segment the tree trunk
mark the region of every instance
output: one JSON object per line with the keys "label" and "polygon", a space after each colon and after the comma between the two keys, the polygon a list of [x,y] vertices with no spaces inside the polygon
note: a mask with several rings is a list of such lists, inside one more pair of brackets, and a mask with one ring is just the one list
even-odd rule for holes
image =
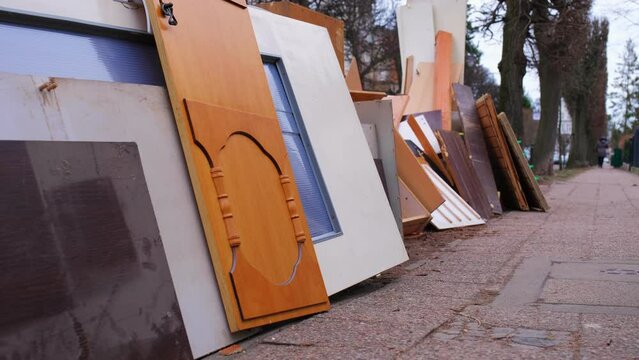
{"label": "tree trunk", "polygon": [[539,71],[541,103],[541,118],[533,152],[532,161],[535,173],[545,175],[549,175],[553,174],[553,156],[557,139],[558,113],[560,106],[561,74],[553,64],[540,52],[540,57],[538,69]]}
{"label": "tree trunk", "polygon": [[507,0],[507,9],[504,21],[502,56],[499,66],[501,81],[499,95],[499,104],[500,110],[505,112],[510,120],[514,131],[520,139],[523,135],[523,117],[522,112],[524,91],[523,93],[523,79],[526,73],[527,59],[524,53],[524,47],[530,21],[529,14],[529,6],[528,1],[516,0]]}
{"label": "tree trunk", "polygon": [[579,96],[573,107],[574,108],[572,136],[572,140],[570,153],[568,163],[568,168],[575,168],[587,166],[590,163],[589,156],[593,149],[589,149],[590,145],[587,126],[589,122],[589,117],[587,113],[588,109],[584,96]]}

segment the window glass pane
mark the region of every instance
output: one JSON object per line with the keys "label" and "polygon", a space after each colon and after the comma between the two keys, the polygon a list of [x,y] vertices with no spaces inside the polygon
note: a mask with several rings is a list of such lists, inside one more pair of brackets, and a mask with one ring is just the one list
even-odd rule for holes
{"label": "window glass pane", "polygon": [[273,63],[265,63],[264,66],[273,98],[288,154],[295,178],[312,237],[315,238],[335,232],[331,218],[316,175],[316,171],[304,144],[289,100],[277,66]]}
{"label": "window glass pane", "polygon": [[24,75],[36,75],[80,79],[156,85],[165,85],[157,51],[154,45],[85,34],[4,23],[0,23],[0,49],[4,49],[0,58],[0,72],[5,72]]}

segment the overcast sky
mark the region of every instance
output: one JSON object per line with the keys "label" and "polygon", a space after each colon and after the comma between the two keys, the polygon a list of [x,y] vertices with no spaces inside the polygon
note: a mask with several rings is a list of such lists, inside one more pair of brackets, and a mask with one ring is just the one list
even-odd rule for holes
{"label": "overcast sky", "polygon": [[[600,17],[606,17],[610,22],[610,29],[608,49],[609,93],[615,76],[615,71],[622,55],[626,41],[631,37],[639,44],[639,1],[635,0],[594,0],[593,16]],[[499,74],[497,66],[501,57],[501,44],[500,31],[495,32],[495,38],[491,39],[485,37],[477,36],[475,40],[479,42],[479,48],[483,51],[482,63],[493,72],[497,80],[499,80]],[[539,86],[537,74],[534,70],[529,70],[524,80],[524,86],[527,93],[536,101],[539,97]],[[492,3],[492,0],[468,0],[474,7],[478,8],[483,4]]]}

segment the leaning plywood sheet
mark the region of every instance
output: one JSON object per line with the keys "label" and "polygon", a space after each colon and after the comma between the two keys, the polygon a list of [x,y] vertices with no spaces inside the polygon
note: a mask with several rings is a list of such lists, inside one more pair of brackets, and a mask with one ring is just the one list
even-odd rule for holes
{"label": "leaning plywood sheet", "polygon": [[409,116],[407,122],[413,132],[421,145],[423,151],[430,163],[434,165],[439,173],[452,185],[453,181],[445,166],[439,156],[441,149],[438,141],[435,135],[431,130],[432,138],[424,133],[430,129],[423,116],[420,123],[414,116]]}
{"label": "leaning plywood sheet", "polygon": [[478,213],[451,188],[436,172],[427,165],[423,165],[423,168],[437,187],[439,191],[446,200],[437,210],[432,213],[432,218],[431,223],[439,230],[485,224],[485,222]]}
{"label": "leaning plywood sheet", "polygon": [[417,233],[421,233],[428,224],[431,218],[430,212],[421,204],[403,181],[399,180],[399,185],[401,206],[401,210],[403,229],[405,235],[408,235]]}
{"label": "leaning plywood sheet", "polygon": [[[327,310],[329,304],[307,221],[281,131],[248,10],[244,2],[212,1],[178,4],[172,9],[179,19],[163,15],[162,4],[151,0],[146,0],[177,126],[193,186],[230,329],[237,331]],[[329,42],[329,54],[337,63]],[[326,36],[326,29],[319,28]]]}
{"label": "leaning plywood sheet", "polygon": [[502,209],[488,151],[483,132],[473,97],[472,90],[467,86],[459,84],[453,84],[455,98],[461,117],[464,130],[464,137],[465,143],[471,156],[473,166],[478,176],[484,192],[494,213],[497,214],[502,214]]}
{"label": "leaning plywood sheet", "polygon": [[390,99],[392,103],[393,117],[393,127],[397,128],[402,119],[404,112],[409,100],[409,95],[394,95],[392,96],[388,96],[383,99]]}
{"label": "leaning plywood sheet", "polygon": [[467,0],[420,0],[431,3],[433,8],[433,16],[434,30],[435,34],[440,31],[445,31],[453,34],[453,42],[452,61],[453,67],[457,73],[458,79],[452,82],[457,82],[464,78],[464,71],[463,67],[465,62],[465,53],[467,17]]}
{"label": "leaning plywood sheet", "polygon": [[413,81],[414,71],[414,56],[410,55],[406,60],[403,77],[404,75],[404,77],[402,85],[402,93],[406,94],[407,93],[408,93]]}
{"label": "leaning plywood sheet", "polygon": [[[408,57],[413,56],[415,65],[424,62],[430,63],[434,62],[435,33],[433,21],[433,10],[430,2],[422,0],[408,0],[405,5],[398,7],[396,11],[398,34],[402,67],[402,72],[406,77],[411,70],[406,67]],[[402,92],[407,93],[409,88],[404,85]]]}
{"label": "leaning plywood sheet", "polygon": [[408,93],[409,99],[407,106],[402,114],[407,115],[435,110],[434,109],[434,95],[435,73],[435,68],[434,63],[418,63],[411,87]]}
{"label": "leaning plywood sheet", "polygon": [[435,76],[434,101],[434,108],[442,111],[442,128],[445,130],[452,130],[451,86],[452,62],[451,62],[453,38],[451,33],[443,31],[439,31],[436,36]]}
{"label": "leaning plywood sheet", "polygon": [[499,113],[498,118],[500,127],[503,132],[520,179],[523,190],[526,195],[527,201],[531,208],[542,211],[548,211],[550,208],[540,188],[519,144],[508,119],[504,113]]}
{"label": "leaning plywood sheet", "polygon": [[368,141],[369,145],[373,142],[376,146],[372,147],[371,151],[373,158],[381,160],[388,198],[389,202],[399,228],[401,229],[401,222],[402,216],[399,198],[399,189],[395,151],[395,142],[393,134],[392,113],[392,104],[391,100],[380,100],[382,101],[360,102],[355,104],[359,119],[362,125],[372,126],[373,132],[370,136],[375,138]]}
{"label": "leaning plywood sheet", "polygon": [[3,205],[0,211],[0,252],[2,256],[2,274],[0,278],[0,314],[2,353],[13,358],[39,358],[62,359],[97,357],[122,358],[191,359],[191,355],[147,186],[137,145],[130,142],[12,141],[1,140],[0,146],[0,200]]}
{"label": "leaning plywood sheet", "polygon": [[142,166],[178,301],[193,356],[198,358],[246,337],[249,333],[230,335],[199,217],[165,88],[153,86],[64,79],[56,78],[56,90],[39,92],[38,87],[49,82],[46,78],[0,74],[0,100],[6,119],[0,123],[0,139],[25,140],[88,141],[113,142],[135,142],[142,160]]}
{"label": "leaning plywood sheet", "polygon": [[504,203],[515,209],[525,211],[530,210],[517,173],[505,138],[501,130],[498,122],[496,109],[491,94],[486,94],[476,101],[476,106],[483,133],[486,141],[493,168],[495,172],[497,184],[499,185]]}
{"label": "leaning plywood sheet", "polygon": [[328,293],[333,294],[407,260],[407,254],[392,211],[384,191],[360,124],[354,104],[351,100],[339,65],[331,52],[331,45],[326,31],[316,26],[292,20],[257,9],[250,8],[260,52],[279,58],[290,84],[291,95],[299,109],[299,123],[304,126],[326,188],[327,196],[332,203],[341,232],[334,237],[314,244]]}
{"label": "leaning plywood sheet", "polygon": [[480,182],[477,174],[471,162],[470,156],[462,139],[458,133],[440,130],[437,134],[439,140],[442,147],[442,154],[447,168],[461,197],[469,203],[477,213],[485,219],[489,219],[492,215],[492,209]]}
{"label": "leaning plywood sheet", "polygon": [[361,92],[363,91],[361,79],[360,77],[358,64],[356,59],[352,58],[348,71],[345,78],[348,87],[350,91],[356,91]]}
{"label": "leaning plywood sheet", "polygon": [[441,205],[444,200],[437,190],[433,183],[423,171],[420,163],[409,147],[404,141],[398,131],[394,131],[398,173],[400,178],[415,195],[425,208],[431,213]]}
{"label": "leaning plywood sheet", "polygon": [[279,1],[275,2],[264,3],[256,5],[272,12],[284,16],[326,28],[340,65],[343,70],[344,66],[344,22],[340,20],[289,1]]}

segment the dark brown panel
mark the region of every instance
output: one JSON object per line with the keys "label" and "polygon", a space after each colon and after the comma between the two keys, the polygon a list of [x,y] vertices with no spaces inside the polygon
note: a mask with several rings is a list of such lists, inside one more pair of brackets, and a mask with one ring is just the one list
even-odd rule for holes
{"label": "dark brown panel", "polygon": [[485,139],[491,159],[491,161],[498,187],[501,192],[504,203],[511,208],[524,211],[528,211],[529,207],[518,177],[517,173],[505,139],[502,132],[499,127],[495,106],[491,94],[486,94],[476,101],[476,106]]}
{"label": "dark brown panel", "polygon": [[435,133],[441,145],[443,158],[450,174],[461,197],[469,203],[477,212],[482,218],[487,219],[491,217],[492,213],[491,207],[482,188],[477,174],[471,163],[470,157],[461,137],[458,133],[441,130]]}
{"label": "dark brown panel", "polygon": [[456,103],[458,107],[462,121],[464,132],[464,139],[472,160],[472,164],[478,176],[484,192],[492,209],[492,213],[499,214],[503,212],[500,201],[486,144],[481,126],[476,109],[472,91],[468,86],[457,84],[453,84],[453,89]]}
{"label": "dark brown panel", "polygon": [[508,119],[504,113],[500,113],[498,116],[498,120],[506,140],[518,174],[521,180],[521,184],[529,204],[530,208],[542,211],[548,211],[550,208],[539,186],[518,142],[515,134]]}
{"label": "dark brown panel", "polygon": [[[414,116],[414,117],[423,116],[426,120],[428,124],[433,131],[442,130],[442,114],[441,110],[435,110],[433,111],[410,114]],[[407,120],[409,115],[406,115],[403,120]]]}
{"label": "dark brown panel", "polygon": [[191,355],[136,145],[131,143],[41,142],[0,141],[0,290],[0,358],[6,353],[12,358],[31,359],[190,359]]}

